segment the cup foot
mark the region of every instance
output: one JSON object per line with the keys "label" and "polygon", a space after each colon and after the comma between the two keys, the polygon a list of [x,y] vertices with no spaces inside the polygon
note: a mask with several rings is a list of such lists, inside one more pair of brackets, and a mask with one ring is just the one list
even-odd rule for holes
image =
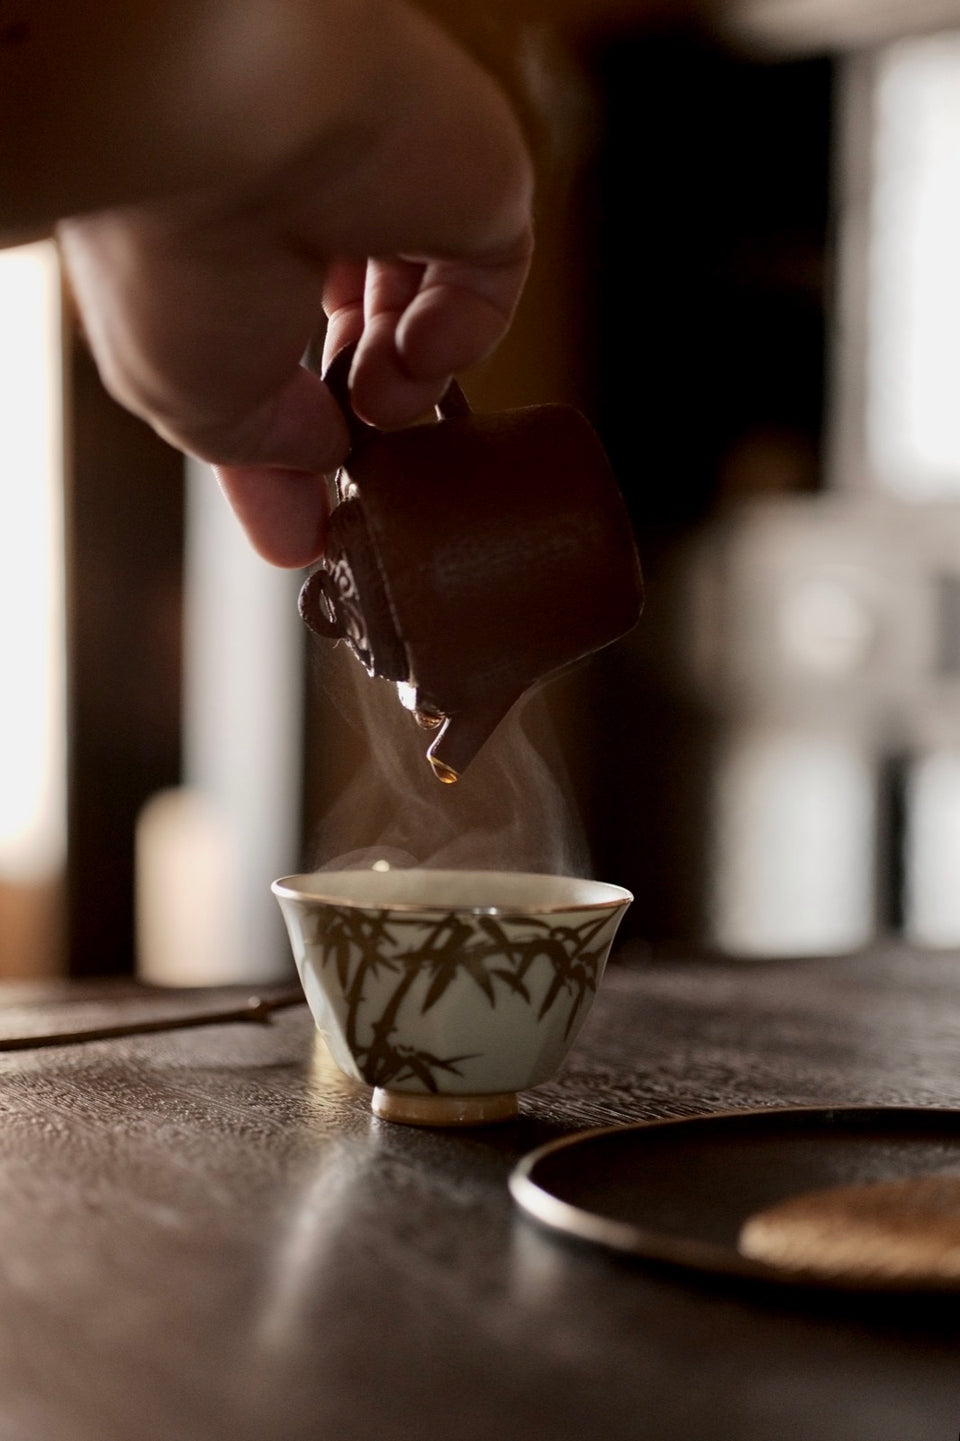
{"label": "cup foot", "polygon": [[518,1100],[515,1092],[480,1095],[441,1095],[393,1091],[378,1087],[373,1090],[372,1109],[376,1117],[393,1122],[431,1127],[472,1126],[504,1121],[512,1118],[518,1114]]}

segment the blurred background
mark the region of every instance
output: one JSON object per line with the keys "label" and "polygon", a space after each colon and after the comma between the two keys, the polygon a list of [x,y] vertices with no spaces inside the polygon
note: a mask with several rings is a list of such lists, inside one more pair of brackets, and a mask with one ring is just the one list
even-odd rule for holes
{"label": "blurred background", "polygon": [[[549,750],[578,841],[564,855],[637,894],[625,931],[658,947],[698,947],[753,958],[852,951],[891,934],[934,948],[960,942],[960,0],[742,0],[698,6],[568,2],[549,7],[548,70],[558,147],[544,174],[536,265],[515,330],[494,361],[464,382],[475,409],[567,400],[588,413],[605,441],[630,509],[647,582],[647,611],[635,634],[549,688],[528,726],[536,748]],[[208,472],[183,460],[105,396],[78,335],[51,249],[41,245],[0,254],[0,667],[0,976],[127,974],[171,985],[263,980],[286,974],[289,960],[268,882],[338,850],[318,837],[376,747],[295,615],[300,575],[274,572],[249,553]],[[345,828],[374,843],[377,786],[351,808],[370,824]]]}

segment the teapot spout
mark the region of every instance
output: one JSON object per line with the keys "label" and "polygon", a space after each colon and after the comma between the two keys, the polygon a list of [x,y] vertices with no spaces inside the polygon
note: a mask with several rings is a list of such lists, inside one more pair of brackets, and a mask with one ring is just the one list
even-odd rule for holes
{"label": "teapot spout", "polygon": [[448,716],[426,753],[435,775],[443,784],[453,784],[458,780],[508,712],[518,697],[512,695],[509,700],[503,701],[470,711],[464,711]]}

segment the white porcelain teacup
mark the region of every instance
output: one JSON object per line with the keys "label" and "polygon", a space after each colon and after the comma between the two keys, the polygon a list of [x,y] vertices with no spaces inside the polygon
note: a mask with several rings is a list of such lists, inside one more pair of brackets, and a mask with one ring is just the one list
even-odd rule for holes
{"label": "white porcelain teacup", "polygon": [[386,1119],[429,1125],[476,1124],[509,1118],[517,1112],[517,1092],[546,1081],[557,1072],[592,1004],[616,931],[633,896],[619,886],[564,876],[486,871],[375,868],[288,876],[274,883],[307,1001],[335,1062],[345,1074],[373,1086],[373,1112]]}

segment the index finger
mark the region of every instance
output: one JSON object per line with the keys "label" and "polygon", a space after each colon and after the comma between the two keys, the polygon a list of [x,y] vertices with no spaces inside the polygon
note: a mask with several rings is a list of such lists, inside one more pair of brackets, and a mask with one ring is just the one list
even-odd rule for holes
{"label": "index finger", "polygon": [[327,268],[322,289],[322,305],[327,321],[322,356],[323,369],[327,368],[335,355],[347,346],[360,341],[364,326],[364,295],[366,275],[366,261],[348,258],[332,259]]}

